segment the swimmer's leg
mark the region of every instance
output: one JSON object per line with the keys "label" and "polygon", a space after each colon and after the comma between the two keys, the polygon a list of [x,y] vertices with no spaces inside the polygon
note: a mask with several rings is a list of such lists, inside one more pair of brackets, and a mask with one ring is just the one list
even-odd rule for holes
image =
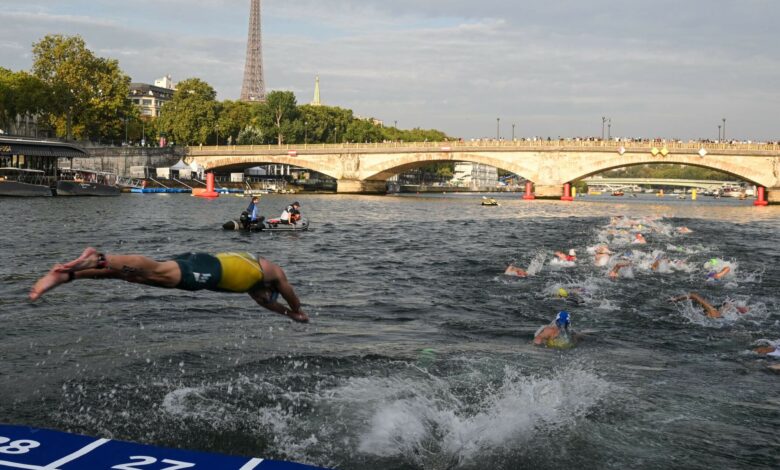
{"label": "swimmer's leg", "polygon": [[176,261],[159,262],[140,255],[101,255],[93,248],[87,248],[79,258],[64,265],[56,265],[44,276],[36,282],[29,294],[30,300],[36,300],[48,291],[60,285],[76,279],[90,278],[95,279],[107,278],[116,279],[122,279],[129,282],[168,288],[176,287],[181,279],[181,271]]}

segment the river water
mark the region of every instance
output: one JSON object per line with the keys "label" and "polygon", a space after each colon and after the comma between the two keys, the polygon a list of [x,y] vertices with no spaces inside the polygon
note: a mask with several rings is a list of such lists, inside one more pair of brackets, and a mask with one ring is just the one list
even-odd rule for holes
{"label": "river water", "polygon": [[[314,230],[306,233],[238,233],[221,231],[222,222],[237,215],[249,201],[231,196],[208,202],[181,195],[128,195],[104,199],[0,199],[0,422],[35,426],[166,446],[296,461],[345,469],[776,468],[780,467],[780,377],[766,368],[772,361],[749,352],[756,341],[780,339],[779,264],[780,207],[756,208],[743,201],[703,199],[697,202],[655,198],[583,198],[574,203],[520,200],[517,195],[500,197],[500,207],[481,207],[479,195],[385,196],[297,195]],[[25,300],[30,285],[54,263],[73,259],[88,245],[110,253],[138,253],[158,258],[189,251],[254,251],[282,265],[313,321],[302,326],[260,309],[247,296],[158,289],[115,281],[79,281],[54,290],[34,305]],[[532,346],[533,333],[565,308],[586,339],[576,348],[564,351]],[[586,254],[601,239],[618,253],[632,249],[636,264],[613,281]],[[707,319],[688,302],[669,303],[671,296],[697,291],[717,305],[727,299],[750,309],[747,314],[728,313],[724,319]],[[619,227],[609,232],[610,216],[644,217],[647,246],[629,246]],[[663,273],[648,268],[653,250],[685,263]],[[722,282],[707,281],[705,264],[713,257],[733,270]],[[576,248],[580,257],[575,267],[551,262],[553,251]],[[264,196],[262,210],[276,216],[289,201],[290,196]],[[522,280],[501,275],[511,261],[536,274]],[[578,294],[578,303],[556,297],[559,286]],[[681,225],[694,230],[686,236],[674,232]]]}

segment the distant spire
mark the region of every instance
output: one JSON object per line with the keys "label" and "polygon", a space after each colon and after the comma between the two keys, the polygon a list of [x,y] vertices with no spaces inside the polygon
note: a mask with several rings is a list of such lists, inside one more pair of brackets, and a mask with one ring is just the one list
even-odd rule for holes
{"label": "distant spire", "polygon": [[319,76],[316,76],[315,85],[314,98],[312,102],[311,103],[312,106],[320,106],[322,105],[320,97],[320,91]]}

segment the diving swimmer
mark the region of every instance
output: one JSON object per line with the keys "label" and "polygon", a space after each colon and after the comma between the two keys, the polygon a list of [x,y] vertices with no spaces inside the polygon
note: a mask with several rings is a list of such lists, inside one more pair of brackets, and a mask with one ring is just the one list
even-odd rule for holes
{"label": "diving swimmer", "polygon": [[[29,298],[34,301],[50,290],[77,279],[120,279],[128,282],[164,288],[173,288],[190,291],[205,290],[236,293],[246,293],[262,307],[288,317],[297,322],[307,323],[309,318],[301,309],[300,302],[281,267],[267,260],[245,252],[209,254],[205,253],[186,253],[165,261],[156,261],[140,255],[105,255],[90,247],[84,250],[80,257],[67,263],[54,265],[48,273],[37,281],[29,293]],[[286,300],[289,308],[276,301],[279,294]]]}

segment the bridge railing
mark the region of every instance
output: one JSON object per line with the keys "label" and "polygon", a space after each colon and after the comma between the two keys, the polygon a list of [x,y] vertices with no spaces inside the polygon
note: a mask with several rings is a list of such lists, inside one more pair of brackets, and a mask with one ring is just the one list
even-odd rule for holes
{"label": "bridge railing", "polygon": [[751,142],[727,143],[696,141],[685,142],[670,140],[628,140],[612,141],[577,139],[544,140],[523,139],[514,141],[494,140],[427,142],[338,143],[334,144],[311,144],[203,146],[193,146],[188,148],[188,153],[192,155],[217,153],[227,155],[253,153],[292,153],[296,152],[311,153],[345,153],[382,150],[393,151],[429,151],[433,150],[446,151],[479,150],[536,150],[569,149],[617,151],[622,148],[628,151],[639,149],[645,150],[666,148],[670,152],[676,151],[697,152],[702,148],[710,152],[751,152],[755,151],[780,152],[780,143],[755,143]]}

